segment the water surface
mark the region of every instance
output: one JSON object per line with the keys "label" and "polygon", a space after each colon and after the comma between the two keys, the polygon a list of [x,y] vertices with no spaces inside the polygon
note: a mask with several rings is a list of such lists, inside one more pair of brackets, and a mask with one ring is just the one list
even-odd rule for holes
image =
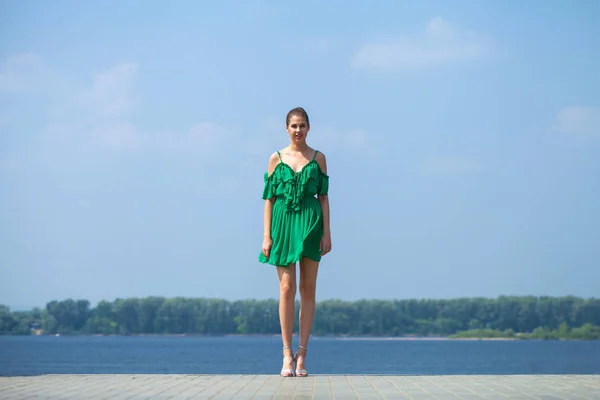
{"label": "water surface", "polygon": [[[0,340],[0,375],[67,374],[118,374],[122,373],[205,374],[275,374],[281,369],[282,353],[280,337],[235,337],[155,336],[137,337],[115,336],[25,336],[2,336]],[[367,340],[312,337],[308,347],[307,370],[315,374],[474,374],[600,374],[600,341],[495,341],[463,340]]]}

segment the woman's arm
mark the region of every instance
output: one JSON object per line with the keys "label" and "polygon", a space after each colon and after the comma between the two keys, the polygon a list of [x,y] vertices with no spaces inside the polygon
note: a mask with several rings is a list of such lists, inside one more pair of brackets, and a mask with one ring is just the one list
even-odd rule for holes
{"label": "woman's arm", "polygon": [[[321,206],[322,211],[323,225],[323,238],[321,242],[321,249],[322,255],[324,255],[331,251],[331,241],[330,218],[330,207],[327,193],[324,195],[318,195],[318,199]],[[327,164],[325,155],[323,153],[319,152],[317,156],[317,161],[323,173],[327,175]]]}
{"label": "woman's arm", "polygon": [[[272,197],[265,200],[264,211],[264,230],[262,251],[265,256],[269,258],[270,250],[272,245],[271,230],[272,213],[273,203],[276,198]],[[272,175],[279,160],[277,153],[273,153],[270,157],[268,165],[267,172],[268,176]]]}
{"label": "woman's arm", "polygon": [[318,195],[318,197],[321,207],[322,211],[323,223],[324,234],[329,236],[330,232],[330,209],[329,204],[328,195]]}
{"label": "woman's arm", "polygon": [[264,212],[264,239],[271,239],[271,229],[272,211],[274,199],[275,198],[265,199]]}

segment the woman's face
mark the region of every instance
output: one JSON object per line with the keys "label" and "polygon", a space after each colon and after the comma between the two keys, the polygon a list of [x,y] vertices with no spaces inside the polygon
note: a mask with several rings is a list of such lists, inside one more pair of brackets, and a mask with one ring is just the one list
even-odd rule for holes
{"label": "woman's face", "polygon": [[286,128],[290,136],[291,142],[302,142],[306,140],[306,137],[309,130],[309,127],[305,119],[301,116],[292,115]]}

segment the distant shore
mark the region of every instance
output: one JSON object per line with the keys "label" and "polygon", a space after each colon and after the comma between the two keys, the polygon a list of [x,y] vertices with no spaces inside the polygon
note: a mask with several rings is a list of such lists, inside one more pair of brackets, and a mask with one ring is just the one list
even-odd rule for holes
{"label": "distant shore", "polygon": [[338,340],[366,340],[383,341],[387,340],[396,341],[438,341],[451,340],[456,341],[467,340],[471,341],[476,340],[497,341],[518,340],[518,338],[488,338],[484,337],[480,338],[476,337],[463,338],[441,337],[366,337],[358,336],[356,337],[332,337]]}
{"label": "distant shore", "polygon": [[[400,336],[396,337],[374,336],[324,335],[325,336],[312,335],[311,340],[329,339],[334,340],[359,341],[444,341],[448,340],[457,341],[509,341],[519,340],[519,337],[464,337],[432,336]],[[234,337],[247,338],[258,337],[268,338],[270,337],[279,338],[281,334],[217,334],[213,335],[197,334],[151,334],[83,334],[79,333],[75,334],[48,334],[40,333],[36,335],[25,335],[28,336],[59,337],[63,336],[68,337],[82,337],[86,336],[91,337],[183,337],[204,337],[208,338],[227,337]],[[4,335],[7,336],[24,336],[22,335]],[[297,337],[296,333],[292,336]]]}

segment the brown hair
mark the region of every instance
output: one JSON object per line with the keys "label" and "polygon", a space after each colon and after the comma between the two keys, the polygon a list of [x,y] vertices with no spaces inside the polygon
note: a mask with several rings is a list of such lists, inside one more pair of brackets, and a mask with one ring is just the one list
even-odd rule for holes
{"label": "brown hair", "polygon": [[308,114],[306,112],[302,107],[297,107],[289,111],[286,117],[286,126],[290,124],[289,123],[291,116],[298,116],[303,117],[306,121],[308,126],[309,124],[310,126]]}

